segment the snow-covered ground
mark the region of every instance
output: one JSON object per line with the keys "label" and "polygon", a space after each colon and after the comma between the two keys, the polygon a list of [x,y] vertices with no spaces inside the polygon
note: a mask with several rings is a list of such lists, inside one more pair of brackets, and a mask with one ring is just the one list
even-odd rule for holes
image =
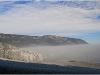
{"label": "snow-covered ground", "polygon": [[[59,61],[58,63],[54,61],[45,61],[40,63],[36,63],[22,62],[15,61],[5,60],[7,59],[3,60],[5,59],[0,59],[0,73],[13,74],[11,73],[16,74],[100,74],[100,67],[99,68],[92,68],[94,67],[90,68],[88,67],[90,66],[83,66],[84,65],[82,64],[86,64],[85,62],[81,62],[71,61],[70,62],[66,61]],[[99,65],[98,63],[96,66],[96,62],[95,65],[95,67],[98,65],[100,66],[100,63]],[[94,65],[91,63],[89,63],[86,65],[90,64]],[[81,66],[78,65],[78,64],[83,65]],[[77,63],[77,66],[76,64]]]}

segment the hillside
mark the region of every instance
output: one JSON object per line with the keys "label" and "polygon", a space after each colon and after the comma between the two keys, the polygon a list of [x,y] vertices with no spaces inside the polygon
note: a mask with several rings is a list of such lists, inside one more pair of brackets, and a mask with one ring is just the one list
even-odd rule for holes
{"label": "hillside", "polygon": [[4,58],[12,60],[22,61],[29,62],[38,62],[43,60],[43,59],[41,55],[31,51],[22,50],[22,49],[16,47],[9,44],[3,43],[0,42],[0,58]]}
{"label": "hillside", "polygon": [[36,45],[49,45],[53,46],[60,45],[67,45],[82,44],[88,44],[88,43],[81,39],[71,38],[66,37],[62,37],[54,35],[50,35],[38,36],[34,36],[22,35],[8,34],[0,34],[0,42],[6,43],[9,44],[19,47],[23,46]]}

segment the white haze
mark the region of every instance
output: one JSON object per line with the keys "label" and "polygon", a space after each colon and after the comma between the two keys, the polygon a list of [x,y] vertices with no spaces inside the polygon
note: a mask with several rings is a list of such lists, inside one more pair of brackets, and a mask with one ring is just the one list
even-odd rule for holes
{"label": "white haze", "polygon": [[31,47],[33,46],[29,47],[23,47],[23,49],[30,50],[34,51],[35,52],[39,53],[44,57],[45,61],[51,60],[60,61],[64,60],[65,61],[74,60],[79,61],[94,62],[100,62],[100,44],[96,45],[74,45],[60,46],[39,46],[33,47],[35,46]]}

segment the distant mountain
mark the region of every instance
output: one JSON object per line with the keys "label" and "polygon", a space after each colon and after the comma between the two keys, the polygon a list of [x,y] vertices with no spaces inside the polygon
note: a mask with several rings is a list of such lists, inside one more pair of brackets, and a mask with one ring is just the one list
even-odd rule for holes
{"label": "distant mountain", "polygon": [[66,37],[62,37],[54,35],[50,35],[38,36],[33,36],[23,35],[9,34],[2,34],[1,32],[0,37],[0,42],[1,42],[13,45],[19,47],[23,46],[36,45],[48,45],[52,46],[61,45],[68,45],[83,44],[88,44],[88,43],[81,39],[71,38]]}
{"label": "distant mountain", "polygon": [[9,44],[3,43],[0,42],[0,58],[4,58],[12,60],[22,61],[29,62],[39,62],[43,60],[42,56],[41,55],[36,53],[32,51],[23,50],[20,48],[13,46]]}

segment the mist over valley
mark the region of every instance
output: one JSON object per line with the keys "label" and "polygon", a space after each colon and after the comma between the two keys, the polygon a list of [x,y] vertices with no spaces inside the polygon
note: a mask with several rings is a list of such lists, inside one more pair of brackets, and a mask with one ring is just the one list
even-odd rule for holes
{"label": "mist over valley", "polygon": [[[24,73],[33,74],[31,73],[36,74],[34,73],[39,74],[37,73],[41,74],[41,73],[45,74],[50,73],[50,74],[54,73],[59,74],[64,73],[62,74],[82,73],[100,73],[99,68],[100,70],[100,59],[99,61],[100,55],[99,56],[100,50],[100,45],[98,44],[89,44],[85,41],[81,39],[72,38],[56,36],[52,35],[38,36],[34,36],[18,35],[4,34],[0,34],[0,68],[0,73],[12,73],[16,74],[17,71],[17,73],[26,74]],[[3,64],[4,62],[5,64],[5,65]],[[3,70],[4,69],[6,70]],[[19,70],[20,69],[22,70]],[[81,71],[78,71],[79,70]]]}
{"label": "mist over valley", "polygon": [[45,60],[53,60],[57,61],[66,60],[66,61],[73,60],[79,61],[92,62],[100,62],[99,57],[100,59],[100,53],[99,55],[100,51],[100,44],[88,44],[84,45],[68,45],[64,46],[66,45],[62,46],[32,46],[34,47],[30,46],[28,47],[29,46],[23,47],[23,49],[30,50],[36,52],[40,54],[44,57]]}
{"label": "mist over valley", "polygon": [[74,0],[27,0],[29,1],[23,0],[17,0],[11,1],[13,0],[5,1],[0,1],[0,74],[100,74],[100,2],[99,0],[93,1],[88,1],[90,0],[84,1]]}
{"label": "mist over valley", "polygon": [[99,60],[100,56],[99,54],[100,52],[100,44],[89,44],[85,41],[81,39],[74,38],[64,37],[54,35],[50,35],[36,36],[21,35],[9,34],[0,34],[0,42],[9,44],[20,48],[25,50],[32,51],[38,53],[42,55],[44,60],[47,61],[60,61],[64,60],[68,61],[73,60],[77,61],[96,62],[100,62]]}

